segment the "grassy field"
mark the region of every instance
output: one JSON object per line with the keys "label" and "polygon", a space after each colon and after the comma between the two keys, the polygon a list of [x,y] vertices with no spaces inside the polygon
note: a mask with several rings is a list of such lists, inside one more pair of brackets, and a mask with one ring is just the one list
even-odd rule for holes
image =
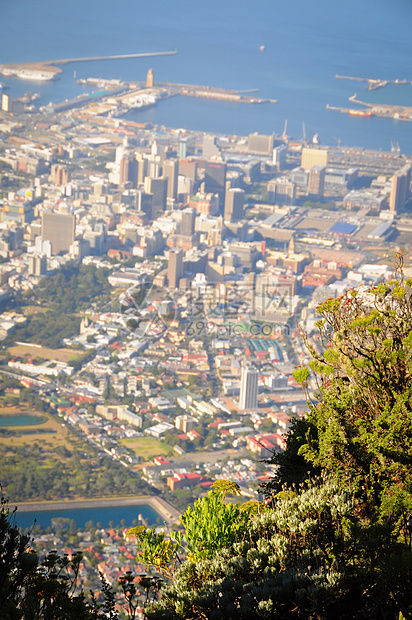
{"label": "grassy field", "polygon": [[174,454],[173,449],[152,437],[142,437],[138,438],[125,439],[121,441],[121,444],[128,448],[132,449],[136,455],[145,461],[149,461],[154,457],[159,455],[170,456]]}
{"label": "grassy field", "polygon": [[20,446],[24,444],[32,444],[36,443],[41,444],[45,450],[49,449],[52,451],[53,447],[60,446],[70,447],[70,440],[67,429],[65,428],[49,414],[35,411],[28,407],[20,406],[16,407],[8,406],[4,407],[0,406],[0,416],[15,415],[26,415],[35,414],[46,418],[43,423],[33,426],[27,426],[3,427],[0,431],[0,444],[12,446]]}
{"label": "grassy field", "polygon": [[67,363],[70,359],[75,359],[84,352],[68,349],[52,349],[44,347],[25,345],[16,345],[9,348],[8,351],[12,356],[18,356],[31,355],[34,357],[38,357],[50,360],[51,359]]}

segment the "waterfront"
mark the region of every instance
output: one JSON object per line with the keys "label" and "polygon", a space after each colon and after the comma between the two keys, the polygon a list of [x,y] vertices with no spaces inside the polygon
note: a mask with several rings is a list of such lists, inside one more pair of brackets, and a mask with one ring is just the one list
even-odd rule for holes
{"label": "waterfront", "polygon": [[[254,109],[237,104],[180,97],[162,101],[154,108],[133,112],[133,120],[205,131],[245,135],[254,131],[280,134],[287,118],[289,136],[302,137],[303,121],[309,137],[318,131],[323,142],[389,149],[392,142],[399,143],[405,153],[412,152],[412,126],[390,119],[365,119],[326,110],[326,105],[345,106],[349,96],[353,95],[353,83],[335,79],[336,74],[369,76],[388,80],[410,78],[409,55],[412,44],[407,30],[412,14],[410,3],[392,4],[381,2],[378,11],[373,0],[332,4],[322,0],[304,3],[299,0],[283,3],[278,0],[257,3],[252,13],[248,1],[218,3],[213,0],[205,7],[182,0],[178,5],[161,0],[146,4],[123,0],[116,8],[106,0],[100,1],[98,13],[93,3],[82,3],[78,0],[61,6],[57,13],[52,0],[43,0],[41,12],[36,3],[24,0],[19,4],[7,3],[0,10],[4,30],[0,44],[1,63],[80,56],[87,57],[178,49],[177,55],[146,59],[140,58],[78,63],[65,67],[58,81],[34,84],[13,77],[3,79],[12,95],[20,95],[29,88],[41,93],[40,104],[71,98],[86,90],[74,78],[93,76],[131,80],[143,80],[149,67],[153,67],[156,81],[199,84],[238,90],[259,89],[259,97],[277,99],[279,104]],[[405,87],[392,86],[372,92],[361,86],[358,96],[365,100],[363,89],[368,96],[385,97],[391,90]]]}

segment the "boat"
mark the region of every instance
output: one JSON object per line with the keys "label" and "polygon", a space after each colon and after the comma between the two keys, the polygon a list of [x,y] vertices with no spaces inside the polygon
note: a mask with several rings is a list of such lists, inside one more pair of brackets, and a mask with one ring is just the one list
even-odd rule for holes
{"label": "boat", "polygon": [[350,115],[353,115],[365,117],[369,117],[373,116],[372,112],[363,110],[350,109],[349,112]]}

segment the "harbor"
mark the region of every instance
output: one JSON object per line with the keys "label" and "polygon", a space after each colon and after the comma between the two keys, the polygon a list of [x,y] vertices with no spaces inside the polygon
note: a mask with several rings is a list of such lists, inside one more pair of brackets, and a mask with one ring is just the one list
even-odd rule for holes
{"label": "harbor", "polygon": [[73,99],[41,107],[40,111],[44,113],[60,113],[79,108],[83,117],[91,120],[120,118],[132,110],[142,110],[154,106],[162,100],[180,95],[180,96],[210,99],[231,103],[252,104],[275,104],[278,100],[263,98],[256,96],[257,89],[244,91],[196,85],[159,82],[153,82],[153,74],[149,71],[147,82],[122,82],[118,80],[107,80],[96,78],[84,78],[78,81],[81,85],[97,87],[101,90],[96,90],[90,93],[82,93]]}
{"label": "harbor", "polygon": [[376,90],[384,87],[388,85],[412,85],[412,81],[404,79],[387,80],[370,78],[355,77],[351,76],[347,76],[336,74],[335,77],[336,79],[340,79],[367,83],[367,90]]}

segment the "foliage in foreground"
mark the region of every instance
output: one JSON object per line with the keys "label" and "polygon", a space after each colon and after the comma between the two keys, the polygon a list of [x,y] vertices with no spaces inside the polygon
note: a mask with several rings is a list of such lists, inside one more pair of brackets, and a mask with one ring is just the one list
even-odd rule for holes
{"label": "foliage in foreground", "polygon": [[[411,551],[412,517],[412,281],[403,281],[401,257],[395,281],[375,287],[361,287],[338,299],[330,299],[318,307],[321,347],[306,343],[313,358],[308,368],[299,368],[295,375],[307,391],[310,410],[306,420],[298,421],[292,426],[285,455],[277,460],[279,468],[276,480],[264,489],[272,498],[273,509],[265,509],[260,505],[256,514],[249,513],[246,522],[234,514],[229,538],[223,534],[209,542],[210,555],[202,555],[203,538],[195,535],[193,550],[188,527],[186,541],[191,556],[174,573],[173,578],[162,590],[162,598],[145,610],[149,619],[285,618],[342,619],[360,618],[396,620],[400,617],[412,618],[412,556]],[[216,496],[199,502],[196,518],[189,523],[196,533],[209,520],[212,532],[222,499]],[[311,396],[308,384],[317,381],[317,391]],[[187,526],[187,518],[183,514],[182,523]]]}

